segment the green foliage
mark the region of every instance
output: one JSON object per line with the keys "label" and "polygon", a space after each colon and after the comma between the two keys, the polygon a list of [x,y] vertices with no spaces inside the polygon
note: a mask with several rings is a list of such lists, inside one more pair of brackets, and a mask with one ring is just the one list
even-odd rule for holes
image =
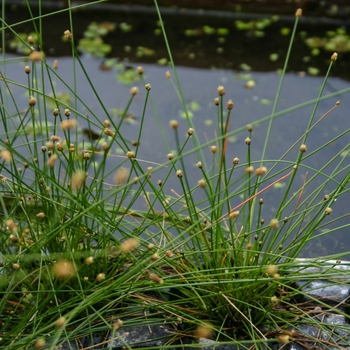
{"label": "green foliage", "polygon": [[[182,91],[159,10],[156,6],[173,74],[167,77],[181,103],[181,116],[188,124],[188,132],[183,139],[177,119],[169,122],[173,137],[167,137],[156,109],[151,87],[144,79],[143,70],[130,68],[115,60],[107,60],[104,68],[116,70],[118,82],[129,83],[141,81],[145,88],[140,94],[135,86],[124,106],[108,111],[103,102],[103,91],[97,91],[77,52],[73,37],[66,33],[67,44],[72,46],[73,75],[78,68],[84,72],[85,84],[96,96],[99,105],[92,108],[89,101],[83,101],[76,86],[64,81],[57,70],[51,68],[43,55],[39,61],[33,59],[26,68],[27,82],[23,85],[1,75],[1,89],[0,180],[0,257],[2,262],[0,284],[1,348],[13,349],[36,347],[47,337],[47,348],[53,349],[70,340],[100,332],[117,332],[120,318],[130,327],[146,324],[184,324],[184,331],[174,335],[174,342],[185,335],[198,337],[208,327],[216,342],[239,343],[253,342],[257,348],[267,344],[268,340],[275,342],[291,326],[305,321],[314,322],[303,305],[291,306],[295,297],[302,292],[295,289],[294,282],[301,278],[311,281],[321,276],[314,274],[302,275],[298,258],[306,245],[315,239],[314,232],[327,236],[334,230],[325,230],[335,201],[341,201],[348,191],[349,173],[346,163],[348,148],[342,149],[320,169],[306,165],[308,135],[325,116],[313,122],[334,59],[331,63],[318,97],[309,103],[315,106],[303,135],[276,161],[265,156],[274,119],[292,110],[276,112],[290,51],[287,55],[275,101],[261,100],[262,104],[273,104],[272,114],[242,129],[232,128],[233,104],[222,86],[217,87],[216,110],[212,117],[215,139],[201,142],[196,132],[194,115],[202,108],[195,100],[188,102]],[[160,128],[153,133],[164,141],[163,159],[168,159],[160,164],[157,159],[139,159],[146,111],[151,108]],[[101,38],[115,28],[109,24],[92,23],[77,48],[102,58],[110,50]],[[261,159],[253,162],[254,128],[265,121],[270,123]],[[236,141],[238,133],[245,133],[246,159],[228,158],[227,143]],[[275,19],[235,24],[242,30],[261,31]],[[123,123],[129,119],[137,122],[138,130],[136,139],[130,142],[123,133]],[[28,106],[23,112],[14,91],[18,86],[28,95]],[[296,190],[292,185],[305,168],[315,173]],[[324,276],[343,284],[344,272],[331,268]],[[274,207],[265,209],[264,195],[269,192],[278,193]],[[205,35],[226,35],[227,30],[203,26]],[[143,106],[135,116],[130,111],[136,99],[143,99]],[[70,94],[60,93],[54,84],[59,79]],[[274,218],[265,222],[263,215],[266,209]],[[332,162],[334,169],[328,176],[324,170]],[[139,51],[146,56],[153,54],[144,46]],[[187,162],[190,157],[196,157],[196,168]],[[125,33],[133,29],[124,23],[120,27]],[[179,190],[170,189],[170,181],[176,181]],[[317,175],[322,175],[323,183],[314,185]],[[298,22],[297,17],[291,36],[293,42]],[[305,261],[306,265],[322,265],[317,261]],[[73,8],[68,8],[71,28]],[[342,130],[332,142],[346,135]],[[313,153],[321,154],[326,143]],[[250,66],[242,65],[242,70],[249,71]],[[36,30],[38,41],[43,34]]]}
{"label": "green foliage", "polygon": [[115,23],[106,22],[100,23],[92,22],[84,33],[84,38],[80,39],[79,42],[78,49],[83,52],[87,53],[93,56],[100,58],[104,57],[111,52],[112,48],[111,45],[104,42],[103,37],[115,30]]}

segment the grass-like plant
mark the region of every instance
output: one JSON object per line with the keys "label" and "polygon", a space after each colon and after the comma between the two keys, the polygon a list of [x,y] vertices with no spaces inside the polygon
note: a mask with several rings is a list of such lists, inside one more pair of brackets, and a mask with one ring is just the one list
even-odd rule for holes
{"label": "grass-like plant", "polygon": [[[300,15],[297,11],[289,49],[271,114],[247,126],[246,130],[231,130],[230,123],[234,118],[234,101],[227,99],[224,87],[219,85],[215,99],[217,121],[214,140],[201,142],[191,118],[187,116],[188,130],[184,140],[180,134],[178,120],[169,120],[174,138],[168,141],[160,122],[157,134],[164,138],[164,162],[158,159],[139,159],[146,111],[153,108],[155,118],[159,120],[151,85],[144,81],[144,102],[136,140],[131,142],[123,135],[122,124],[140,91],[133,86],[121,118],[116,121],[103,103],[103,91],[97,91],[77,51],[74,30],[73,5],[67,11],[71,28],[63,33],[72,50],[72,76],[78,69],[84,71],[86,87],[93,91],[104,114],[103,118],[80,97],[77,81],[72,86],[62,79],[55,66],[51,67],[46,60],[41,22],[44,15],[34,17],[28,2],[28,23],[32,22],[35,35],[25,40],[3,18],[1,28],[16,36],[30,52],[29,56],[18,58],[17,68],[25,60],[26,83],[10,80],[4,70],[1,74],[0,103],[1,122],[0,205],[1,211],[0,346],[7,349],[32,348],[54,348],[65,343],[80,344],[81,338],[110,333],[112,339],[120,339],[119,328],[167,324],[178,327],[165,347],[180,346],[183,336],[199,339],[209,337],[215,340],[213,344],[226,343],[258,348],[278,342],[287,343],[299,337],[291,329],[301,323],[317,324],[306,306],[294,305],[295,298],[302,293],[294,283],[298,280],[332,279],[341,284],[345,273],[326,263],[327,259],[339,259],[348,253],[301,262],[297,260],[306,245],[315,239],[344,227],[337,226],[338,217],[329,219],[334,201],[342,201],[349,190],[349,167],[344,156],[350,151],[347,145],[316,170],[305,162],[308,158],[319,156],[325,146],[347,135],[346,130],[314,151],[307,151],[308,137],[314,127],[338,106],[339,102],[325,115],[318,117],[317,110],[330,71],[338,56],[334,53],[318,96],[307,104],[315,105],[305,132],[278,160],[269,160],[267,148],[274,119],[303,106],[277,112],[280,93]],[[171,53],[160,11],[155,3],[173,71],[166,74],[175,91],[174,98],[180,98],[186,115],[186,104]],[[261,159],[254,161],[250,150],[254,144],[254,125],[264,122],[270,123]],[[283,195],[277,201],[272,218],[264,222],[264,195],[281,182],[287,183]],[[228,137],[246,131],[246,159],[230,158],[227,151]],[[55,82],[62,84],[72,96],[72,105],[60,98]],[[300,274],[308,266],[326,267],[323,274]],[[13,89],[25,91],[28,103],[25,109],[14,93]],[[295,174],[313,174],[300,185]],[[176,179],[180,190],[172,191],[168,184]],[[296,159],[291,161],[286,155],[298,148]],[[82,129],[91,137],[89,142],[83,143]],[[3,65],[9,63],[3,44]],[[315,300],[325,311],[328,304]],[[334,225],[330,231],[323,230],[330,222]],[[330,174],[325,170],[331,163],[334,169]],[[143,67],[138,67],[138,73],[143,80]],[[106,340],[99,345],[113,348]],[[186,160],[196,158],[196,166]],[[88,117],[81,112],[82,107],[88,112]],[[116,147],[123,153],[115,154]]]}

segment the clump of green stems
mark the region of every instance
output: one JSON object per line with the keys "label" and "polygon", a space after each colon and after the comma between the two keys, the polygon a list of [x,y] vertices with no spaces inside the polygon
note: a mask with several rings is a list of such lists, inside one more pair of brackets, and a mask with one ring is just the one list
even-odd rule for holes
{"label": "clump of green stems", "polygon": [[[138,88],[132,88],[121,119],[116,122],[103,103],[103,92],[97,91],[77,52],[73,28],[73,6],[67,9],[72,29],[64,34],[72,48],[73,76],[78,68],[84,71],[87,85],[94,92],[105,115],[104,121],[80,97],[76,85],[69,86],[39,52],[32,54],[25,70],[27,81],[22,83],[8,79],[5,71],[1,75],[1,163],[0,182],[1,234],[0,255],[2,264],[0,280],[1,296],[0,304],[1,346],[10,349],[42,345],[51,348],[96,332],[111,331],[111,336],[117,339],[120,326],[136,327],[146,323],[150,325],[184,323],[187,335],[196,336],[203,325],[210,328],[208,335],[217,340],[240,344],[266,345],[268,340],[277,341],[279,335],[295,324],[295,314],[303,315],[298,322],[315,322],[302,307],[291,310],[293,298],[299,293],[292,282],[300,279],[311,280],[321,277],[316,275],[300,276],[294,268],[301,265],[296,260],[306,245],[315,238],[313,233],[326,225],[333,203],[348,191],[349,174],[341,150],[320,169],[311,169],[316,173],[296,190],[293,186],[298,173],[305,173],[304,159],[321,152],[324,145],[307,156],[307,136],[338,104],[318,120],[314,120],[330,70],[336,59],[333,55],[319,95],[312,103],[314,108],[304,134],[276,162],[266,158],[266,151],[274,119],[291,111],[275,112],[299,18],[296,17],[284,68],[271,115],[248,126],[246,130],[230,130],[234,117],[234,105],[222,86],[218,87],[215,102],[217,110],[216,139],[201,144],[192,121],[188,116],[188,131],[185,140],[181,139],[177,121],[171,121],[175,142],[168,141],[159,122],[160,132],[168,149],[168,160],[161,164],[158,159],[147,159],[153,166],[138,158],[146,110],[155,106],[151,86],[144,81],[144,103],[136,142],[128,141],[121,132],[123,121],[138,94]],[[271,220],[264,221],[264,195],[280,182],[288,184]],[[255,162],[251,156],[255,123],[269,122],[269,128],[261,160]],[[229,158],[227,154],[227,139],[240,132],[246,132],[246,159]],[[160,11],[156,5],[174,76],[168,76],[186,112],[186,104],[171,53]],[[74,97],[72,107],[59,99],[55,86],[56,80],[61,82]],[[25,89],[30,104],[23,113],[13,90],[14,86]],[[88,130],[96,129],[91,145],[81,144],[80,124],[88,125]],[[37,36],[37,45],[45,52],[40,17],[30,19]],[[308,188],[319,173],[324,176],[324,182],[305,196]],[[323,277],[341,277],[342,271],[329,268]],[[186,160],[189,155],[195,155],[197,162],[195,173]],[[286,161],[286,155],[295,148],[299,149],[295,161]],[[177,180],[182,191],[172,192],[168,182]],[[2,18],[2,27],[16,35],[16,27],[8,25]],[[333,174],[325,175],[322,171],[331,163],[335,164]],[[176,331],[168,346],[184,336]],[[324,197],[323,193],[329,183],[334,189]],[[88,111],[89,117],[79,112],[78,104]],[[113,151],[116,147],[124,153],[117,158]],[[54,111],[48,109],[48,100],[55,103]],[[319,266],[316,260],[302,265]],[[157,173],[162,175],[162,181],[155,181]],[[198,184],[192,185],[193,175]]]}

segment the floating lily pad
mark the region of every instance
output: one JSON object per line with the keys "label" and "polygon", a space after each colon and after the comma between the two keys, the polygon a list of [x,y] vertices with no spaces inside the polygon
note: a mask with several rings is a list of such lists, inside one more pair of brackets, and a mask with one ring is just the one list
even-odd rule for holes
{"label": "floating lily pad", "polygon": [[194,112],[199,110],[200,109],[200,105],[199,103],[195,101],[191,101],[188,105],[189,108],[193,111],[194,111]]}
{"label": "floating lily pad", "polygon": [[267,99],[260,99],[260,104],[265,105],[270,105],[271,103],[271,101]]}
{"label": "floating lily pad", "polygon": [[139,46],[138,48],[137,46],[137,50],[136,55],[138,57],[149,56],[153,56],[155,54],[154,50],[151,49],[146,47]]}
{"label": "floating lily pad", "polygon": [[102,37],[115,30],[115,24],[111,22],[104,22],[98,23],[93,21],[88,27],[84,33],[84,38],[79,40],[78,49],[82,52],[87,53],[95,57],[101,58],[106,56],[112,49],[111,45],[104,42]]}
{"label": "floating lily pad", "polygon": [[105,57],[107,54],[111,52],[112,48],[110,44],[108,44],[104,43],[102,39],[99,37],[95,37],[97,38],[82,38],[79,42],[78,49],[81,51],[89,54],[96,57],[101,58]]}
{"label": "floating lily pad", "polygon": [[316,67],[308,67],[308,73],[311,75],[315,76],[319,74],[319,69]]}
{"label": "floating lily pad", "polygon": [[280,189],[285,187],[286,185],[286,184],[282,182],[279,182],[273,185],[273,187],[277,189]]}
{"label": "floating lily pad", "polygon": [[124,69],[117,72],[116,77],[117,81],[123,84],[129,84],[134,83],[141,80],[141,78],[136,69],[132,67],[125,67]]}
{"label": "floating lily pad", "polygon": [[312,49],[322,48],[325,50],[332,52],[350,52],[350,36],[342,29],[340,28],[335,31],[327,31],[325,37],[312,37],[305,39],[305,43]]}
{"label": "floating lily pad", "polygon": [[56,101],[52,95],[51,96],[51,97],[48,96],[46,100],[46,105],[48,109],[52,110],[55,108],[57,108],[57,103],[58,105],[62,105],[65,107],[70,107],[71,105],[71,94],[67,92],[63,92],[59,93],[56,93]]}
{"label": "floating lily pad", "polygon": [[123,22],[119,24],[119,28],[124,32],[128,32],[132,31],[132,25],[131,25],[127,23]]}
{"label": "floating lily pad", "polygon": [[278,60],[279,56],[277,53],[272,53],[272,55],[271,53],[269,57],[270,61],[272,61],[273,62]]}

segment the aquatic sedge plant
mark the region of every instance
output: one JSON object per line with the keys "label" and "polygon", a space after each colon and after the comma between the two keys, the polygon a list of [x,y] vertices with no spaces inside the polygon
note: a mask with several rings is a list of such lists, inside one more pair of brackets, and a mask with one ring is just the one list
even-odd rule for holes
{"label": "aquatic sedge plant", "polygon": [[[145,68],[137,67],[145,88],[132,87],[120,121],[113,118],[102,101],[103,91],[97,91],[77,51],[73,28],[74,5],[69,7],[70,28],[62,33],[72,50],[73,73],[78,68],[85,72],[86,82],[95,95],[105,115],[101,118],[80,96],[75,84],[71,86],[59,76],[59,60],[51,67],[46,59],[40,24],[43,17],[34,19],[29,11],[38,42],[30,35],[26,44],[31,52],[24,60],[25,84],[12,81],[2,74],[0,94],[3,102],[10,95],[11,100],[1,106],[1,160],[0,181],[1,235],[0,256],[2,264],[0,312],[1,318],[0,345],[8,350],[28,347],[53,349],[67,342],[78,344],[83,336],[94,337],[95,332],[111,332],[113,338],[118,338],[120,329],[142,325],[184,324],[185,331],[175,332],[169,344],[178,340],[185,334],[198,341],[205,337],[234,344],[264,346],[270,341],[286,344],[298,336],[285,328],[299,322],[315,322],[303,306],[292,307],[292,300],[299,292],[292,283],[298,276],[296,258],[332,213],[332,204],[346,193],[349,177],[347,173],[325,197],[322,193],[328,183],[346,167],[340,150],[332,160],[338,162],[335,171],[310,194],[304,195],[313,178],[306,179],[296,192],[292,186],[295,181],[295,174],[303,171],[303,162],[308,153],[307,136],[328,114],[313,122],[322,91],[314,103],[315,109],[303,137],[290,147],[300,149],[294,162],[286,161],[284,154],[276,162],[264,157],[258,161],[253,160],[251,153],[254,143],[255,123],[269,121],[271,129],[276,113],[279,91],[271,115],[240,130],[233,129],[235,95],[221,86],[212,88],[217,117],[215,138],[201,143],[192,120],[188,118],[183,137],[182,122],[172,119],[169,124],[174,140],[164,139],[164,160],[140,159],[145,110],[155,104],[151,86],[144,78]],[[144,100],[136,140],[130,141],[123,135],[121,126],[136,97]],[[289,183],[272,217],[266,220],[264,196],[282,181]],[[174,87],[186,112],[186,106],[159,9],[155,4],[173,68],[165,77]],[[227,154],[227,137],[244,131],[246,151],[245,158]],[[72,93],[72,106],[61,99],[54,85],[57,79]],[[15,85],[20,85],[28,97],[28,105],[24,107],[12,92]],[[343,271],[330,268],[324,275],[341,278]],[[82,141],[81,128],[87,125],[90,144]],[[196,167],[185,162],[192,153],[196,155]],[[172,190],[169,184],[171,180],[177,181],[180,190]],[[2,29],[16,29],[2,20]],[[79,111],[78,104],[82,104],[89,117]],[[293,36],[301,13],[297,11]],[[48,100],[54,101],[55,108],[48,109]],[[159,122],[159,137],[165,134]],[[333,54],[330,69],[337,57]],[[33,47],[40,43],[40,52]],[[320,277],[307,275],[308,279]]]}

